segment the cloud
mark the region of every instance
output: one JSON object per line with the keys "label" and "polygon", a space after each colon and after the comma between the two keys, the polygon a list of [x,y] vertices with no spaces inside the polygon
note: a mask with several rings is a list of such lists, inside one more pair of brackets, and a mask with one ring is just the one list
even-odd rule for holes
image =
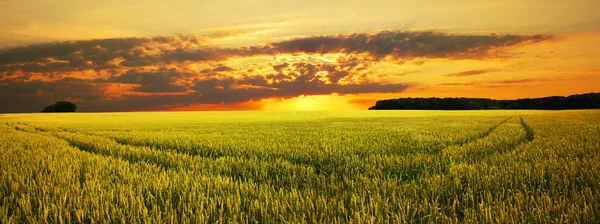
{"label": "cloud", "polygon": [[64,61],[77,65],[77,63],[71,63],[80,60],[92,60],[98,63],[108,61],[118,56],[127,56],[129,51],[142,44],[150,41],[149,39],[141,38],[120,38],[116,39],[107,39],[95,40],[58,42],[52,43],[35,44],[31,45],[4,49],[0,50],[0,65],[28,63],[44,63],[49,59],[59,60]]}
{"label": "cloud", "polygon": [[462,72],[447,74],[443,76],[450,77],[458,77],[473,76],[487,73],[494,72],[490,70],[470,70],[468,71],[464,71]]}
{"label": "cloud", "polygon": [[242,103],[234,104],[195,104],[172,108],[171,111],[192,111],[196,110],[207,111],[211,111],[244,110],[259,110],[265,107],[259,102],[250,101]]}
{"label": "cloud", "polygon": [[360,98],[358,99],[351,99],[347,101],[348,103],[362,105],[372,105],[378,100],[370,99],[364,99]]}
{"label": "cloud", "polygon": [[429,58],[464,59],[479,59],[505,57],[504,50],[513,46],[551,40],[554,36],[540,35],[462,35],[440,32],[417,32],[385,31],[373,34],[363,33],[304,37],[257,46],[234,48],[221,48],[210,45],[210,36],[203,36],[179,34],[170,36],[160,36],[148,38],[118,38],[46,43],[17,47],[0,49],[0,72],[17,70],[28,71],[69,71],[90,69],[99,70],[112,69],[116,67],[137,67],[189,62],[221,61],[235,57],[246,57],[260,55],[270,55],[304,53],[315,54],[341,53],[350,55],[361,54],[367,55],[369,60]]}
{"label": "cloud", "polygon": [[518,79],[504,80],[500,80],[492,81],[489,83],[496,84],[511,84],[526,83],[542,81],[549,81],[549,79],[543,78],[526,78],[524,79]]}
{"label": "cloud", "polygon": [[105,97],[103,89],[101,85],[80,79],[68,78],[57,80],[51,82],[47,82],[36,80],[33,81],[11,80],[0,81],[0,103],[2,106],[0,112],[31,112],[40,111],[46,106],[60,100],[85,101],[91,101],[103,99]]}
{"label": "cloud", "polygon": [[409,74],[414,73],[413,71],[409,72],[404,72],[395,74],[395,76],[405,76]]}
{"label": "cloud", "polygon": [[[239,78],[227,77],[213,77],[206,79],[198,80],[191,89],[195,91],[199,94],[199,100],[203,103],[227,103],[225,104],[237,103],[268,98],[289,98],[301,95],[319,95],[337,93],[342,95],[349,94],[372,93],[394,93],[403,91],[410,86],[406,84],[382,84],[375,81],[365,80],[341,83],[339,79],[346,78],[351,78],[354,74],[353,70],[347,71],[339,65],[335,65],[327,63],[319,64],[297,62],[290,65],[286,63],[272,66],[280,73],[263,76],[261,75],[245,75]],[[286,71],[281,70],[285,67]]]}
{"label": "cloud", "polygon": [[[224,70],[235,73],[236,70],[228,69],[218,66],[205,73],[200,72],[191,73],[175,69],[164,68],[147,71],[132,70],[107,78],[101,78],[90,80],[67,78],[51,81],[40,81],[6,80],[0,81],[1,88],[0,93],[0,103],[11,106],[1,108],[0,112],[19,112],[38,111],[46,105],[61,100],[74,100],[79,107],[79,111],[118,111],[163,110],[188,107],[192,105],[218,104],[223,106],[206,108],[232,108],[237,107],[229,105],[246,105],[239,108],[249,108],[245,103],[258,101],[269,98],[291,98],[301,95],[323,95],[335,93],[342,95],[349,94],[374,93],[395,93],[404,91],[409,85],[400,83],[386,84],[366,79],[342,82],[332,82],[331,74],[344,73],[343,78],[350,78],[356,75],[353,70],[347,71],[339,65],[303,63],[296,62],[288,66],[288,70],[277,75],[242,75],[213,73],[212,70]],[[134,87],[116,97],[106,93],[108,85],[134,85]]]}
{"label": "cloud", "polygon": [[220,72],[230,71],[234,70],[233,68],[223,65],[221,65],[213,69],[213,71]]}
{"label": "cloud", "polygon": [[[404,91],[410,85],[402,84],[390,84],[370,83],[342,85],[338,84],[328,84],[313,82],[297,81],[285,82],[263,86],[265,88],[231,88],[232,85],[225,84],[222,82],[213,82],[212,85],[205,82],[200,82],[196,84],[194,88],[199,94],[198,100],[203,103],[210,103],[215,104],[224,103],[228,104],[233,103],[237,103],[268,98],[290,98],[302,95],[321,95],[335,93],[342,95],[349,94],[374,93],[395,93]],[[213,86],[225,86],[225,88],[216,88]],[[245,82],[243,80],[238,82]]]}
{"label": "cloud", "polygon": [[[383,61],[397,63],[408,61],[443,58],[449,60],[506,57],[505,49],[519,45],[551,40],[553,36],[533,35],[462,35],[440,32],[415,32],[385,31],[377,33],[362,33],[304,37],[254,46],[227,48],[211,45],[210,40],[238,34],[241,32],[223,33],[204,36],[181,34],[142,38],[118,38],[44,43],[0,49],[0,104],[8,106],[0,107],[0,112],[19,112],[38,111],[45,106],[60,100],[74,100],[82,111],[107,111],[162,110],[200,105],[217,104],[224,108],[269,98],[291,98],[300,95],[383,93],[398,93],[412,86],[404,83],[386,83],[386,74],[375,74],[371,69],[372,64]],[[232,59],[267,55],[266,62],[257,62],[255,67],[242,68]],[[336,54],[334,60],[323,60],[313,55]],[[475,75],[478,71],[449,74],[455,76]],[[299,59],[283,61],[274,59],[296,57],[291,55],[300,55]],[[495,83],[499,85],[506,85],[511,83]]]}
{"label": "cloud", "polygon": [[[152,65],[162,63],[164,58],[166,63],[171,56],[177,59],[178,53],[183,49],[196,48],[208,45],[209,41],[206,37],[189,34],[179,34],[170,36],[158,36],[150,38],[124,38],[102,39],[58,42],[35,44],[24,46],[0,49],[0,71],[11,71],[15,70],[30,71],[44,71],[48,72],[59,71],[69,71],[90,69],[101,70],[115,68],[120,66],[133,67]],[[204,57],[214,58],[208,51],[206,56],[197,53],[192,60],[200,60]],[[121,59],[120,63],[114,62]]]}
{"label": "cloud", "polygon": [[141,71],[131,70],[121,75],[112,77],[104,81],[115,83],[131,84],[135,84],[140,85],[132,89],[132,91],[143,92],[155,93],[164,92],[184,92],[188,89],[184,86],[174,84],[178,79],[182,78],[187,74],[172,70],[165,69],[161,70],[148,72],[146,71]]}
{"label": "cloud", "polygon": [[218,65],[217,67],[211,68],[207,68],[200,71],[200,73],[211,75],[215,75],[219,73],[232,71],[236,70],[232,68],[224,65]]}
{"label": "cloud", "polygon": [[272,66],[273,70],[274,70],[279,73],[281,73],[284,71],[282,70],[286,68],[290,65],[287,62],[282,64],[276,65],[274,65]]}
{"label": "cloud", "polygon": [[279,53],[295,53],[299,52],[323,54],[330,53],[344,53],[353,54],[366,53],[377,59],[391,57],[396,59],[429,58],[470,59],[492,58],[502,56],[500,50],[508,47],[526,43],[533,43],[553,39],[553,36],[534,35],[461,35],[439,32],[411,32],[385,31],[374,34],[368,34],[362,33],[345,35],[320,36],[299,38],[271,44],[266,50]]}
{"label": "cloud", "polygon": [[552,79],[540,77],[539,77],[534,78],[512,79],[497,80],[481,81],[468,82],[446,83],[442,83],[438,85],[453,86],[464,86],[485,87],[495,87],[493,88],[508,86],[512,84],[518,84],[527,83],[538,82],[551,81]]}
{"label": "cloud", "polygon": [[315,79],[323,81],[327,80],[331,83],[340,83],[340,81],[348,81],[362,72],[366,68],[369,66],[369,62],[363,62],[352,59],[350,62],[344,59],[334,63],[317,63],[297,62],[290,64],[286,62],[282,64],[272,66],[273,70],[278,74],[271,74],[266,76],[267,80],[275,83],[286,82],[291,80],[295,80],[299,81],[304,80],[306,81]]}

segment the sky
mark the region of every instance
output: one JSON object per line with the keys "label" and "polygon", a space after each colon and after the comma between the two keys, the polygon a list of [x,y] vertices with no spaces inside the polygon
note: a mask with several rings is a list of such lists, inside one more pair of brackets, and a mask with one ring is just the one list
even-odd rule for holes
{"label": "sky", "polygon": [[570,95],[600,91],[600,0],[555,1],[539,0],[490,0],[356,1],[348,0],[314,1],[248,0],[184,1],[8,0],[0,1],[0,113],[35,112],[57,101],[68,100],[78,105],[78,111],[185,111],[208,110],[362,110],[374,105],[377,100],[408,97],[470,97],[509,99]]}

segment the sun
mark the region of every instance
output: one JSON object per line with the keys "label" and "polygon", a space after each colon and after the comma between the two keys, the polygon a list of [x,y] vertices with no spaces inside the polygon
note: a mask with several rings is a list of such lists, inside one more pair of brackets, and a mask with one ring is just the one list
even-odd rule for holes
{"label": "sun", "polygon": [[311,96],[301,95],[295,99],[296,101],[296,110],[307,111],[314,110],[318,110],[319,108],[317,103]]}
{"label": "sun", "polygon": [[[262,107],[263,110],[286,110],[303,111],[338,110],[363,110],[372,105],[365,106],[364,104],[349,103],[358,96],[343,96],[336,94],[331,94],[329,95],[299,95],[295,97],[286,99],[280,98],[265,99],[258,102]],[[359,97],[358,100],[365,100]]]}

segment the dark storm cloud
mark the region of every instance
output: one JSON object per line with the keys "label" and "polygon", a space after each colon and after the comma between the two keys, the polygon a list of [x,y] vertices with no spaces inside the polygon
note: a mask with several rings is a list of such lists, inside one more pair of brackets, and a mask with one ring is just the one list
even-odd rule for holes
{"label": "dark storm cloud", "polygon": [[[51,94],[36,94],[35,90],[46,88],[44,86],[57,84],[55,83],[32,82],[24,83],[12,83],[8,85],[27,89],[27,91],[4,88],[0,88],[0,101],[4,105],[0,112],[31,112],[40,111],[43,107],[60,100],[75,99],[79,111],[123,111],[146,110],[165,110],[195,104],[232,104],[268,98],[291,98],[303,94],[309,95],[338,93],[343,95],[348,94],[371,93],[390,93],[401,92],[410,86],[402,84],[388,84],[372,83],[341,85],[337,84],[314,84],[306,86],[301,83],[291,83],[275,84],[280,89],[260,88],[231,88],[231,81],[224,80],[200,81],[194,87],[196,93],[184,93],[177,95],[142,95],[126,94],[118,98],[103,98],[102,90],[96,86],[80,85],[66,88],[60,87]],[[246,81],[238,81],[242,83]]]}
{"label": "dark storm cloud", "polygon": [[282,70],[288,67],[290,65],[287,62],[286,63],[278,64],[279,65],[274,65],[272,66],[273,70],[274,70],[279,73],[282,73]]}
{"label": "dark storm cloud", "polygon": [[[267,76],[257,75],[226,76],[197,73],[188,73],[172,69],[158,69],[151,71],[138,71],[134,69],[119,75],[104,79],[87,80],[72,78],[65,78],[53,81],[30,81],[9,79],[0,81],[0,103],[8,106],[0,108],[0,112],[27,112],[38,111],[45,106],[60,100],[74,100],[79,107],[78,111],[121,111],[144,110],[163,110],[195,104],[223,104],[227,105],[270,98],[291,98],[300,95],[312,95],[337,93],[342,95],[349,94],[372,93],[392,93],[401,92],[410,86],[403,84],[383,84],[372,81],[364,81],[341,84],[337,82],[332,82],[330,76],[350,77],[351,73],[342,69],[340,65],[301,63],[295,63],[288,66],[288,71],[280,74]],[[115,84],[133,84],[138,85],[128,92],[124,92],[118,97],[105,95],[106,86]],[[193,80],[188,84],[177,84],[173,82],[184,79]],[[331,73],[325,74],[318,72],[326,70]],[[168,91],[169,95],[161,94]]]}
{"label": "dark storm cloud", "polygon": [[215,75],[220,72],[227,72],[236,70],[232,68],[224,65],[218,65],[217,67],[204,69],[199,72],[206,75]]}
{"label": "dark storm cloud", "polygon": [[57,101],[67,99],[89,101],[98,100],[104,98],[104,91],[99,85],[92,83],[87,80],[69,78],[65,78],[51,82],[46,82],[37,80],[33,81],[20,81],[10,80],[0,81],[0,102],[2,106],[0,112],[29,112],[40,111],[44,107]]}
{"label": "dark storm cloud", "polygon": [[[287,82],[270,85],[264,88],[212,88],[202,82],[195,85],[194,89],[200,94],[199,101],[203,103],[215,104],[222,103],[230,104],[234,103],[245,102],[252,100],[258,100],[266,98],[291,98],[300,95],[316,95],[336,93],[343,95],[348,94],[373,93],[395,93],[403,91],[410,86],[403,84],[390,84],[370,83],[342,85],[338,84],[326,84],[314,82],[310,83],[302,82]],[[226,84],[219,83],[224,87]]]}
{"label": "dark storm cloud", "polygon": [[[220,48],[207,46],[204,38],[191,35],[162,36],[150,38],[120,38],[46,43],[17,47],[0,49],[0,71],[9,71],[18,69],[32,71],[66,71],[90,69],[100,70],[113,68],[117,66],[134,67],[181,62],[220,61],[233,57],[244,57],[256,55],[274,55],[284,53],[309,53],[320,54],[331,53],[364,54],[371,56],[373,60],[380,60],[387,57],[395,59],[430,58],[465,59],[477,59],[498,57],[502,56],[498,50],[524,43],[533,43],[552,39],[552,36],[534,35],[460,35],[438,32],[411,32],[386,31],[373,34],[362,33],[343,35],[315,36],[300,38],[258,46],[235,48]],[[114,64],[115,59],[122,60],[118,66]]]}
{"label": "dark storm cloud", "polygon": [[443,76],[450,77],[458,77],[471,76],[483,74],[493,72],[489,70],[470,70],[468,71],[464,71],[462,72],[447,74]]}
{"label": "dark storm cloud", "polygon": [[327,76],[329,80],[333,83],[336,83],[341,79],[348,76],[350,74],[346,71],[334,71]]}
{"label": "dark storm cloud", "polygon": [[145,60],[158,61],[168,64],[176,62],[187,62],[192,61],[190,62],[207,61],[219,61],[227,59],[229,56],[217,48],[197,49],[187,49],[179,48],[172,51],[166,51],[156,58],[148,58]]}
{"label": "dark storm cloud", "polygon": [[360,34],[344,35],[324,36],[300,38],[282,42],[270,44],[271,50],[280,53],[293,53],[300,52],[321,54],[342,52],[350,54],[357,53],[366,53],[376,58],[383,58],[389,56],[393,58],[413,58],[417,57],[430,58],[438,58],[461,59],[467,58],[476,59],[491,57],[497,57],[493,51],[498,48],[508,47],[523,43],[533,43],[552,39],[551,36],[536,35],[532,36],[526,35],[457,35],[439,32],[407,32],[386,31],[374,34]]}
{"label": "dark storm cloud", "polygon": [[134,111],[157,110],[166,110],[174,108],[198,103],[199,101],[197,94],[191,93],[185,93],[187,94],[175,95],[151,95],[147,96],[139,95],[124,95],[117,99],[107,99],[77,102],[78,107],[83,111],[97,111],[101,112],[108,111]]}
{"label": "dark storm cloud", "polygon": [[[224,78],[213,78],[197,81],[192,88],[199,94],[199,98],[202,103],[223,103],[227,104],[245,102],[252,100],[258,100],[266,98],[288,98],[295,97],[299,95],[316,95],[336,93],[343,95],[348,94],[375,93],[394,93],[404,91],[410,85],[402,84],[383,84],[375,82],[367,82],[343,84],[338,83],[339,79],[349,76],[349,71],[341,70],[340,66],[333,66],[328,64],[294,63],[295,64],[282,66],[281,65],[273,67],[286,67],[288,72],[282,72],[276,75],[273,74],[265,76],[245,76],[235,79],[230,77]],[[330,73],[326,75],[318,73],[326,70]]]}
{"label": "dark storm cloud", "polygon": [[132,89],[132,91],[153,93],[166,92],[183,92],[187,90],[186,86],[181,86],[174,83],[178,80],[188,74],[179,72],[175,70],[170,70],[162,69],[164,70],[152,71],[139,71],[131,70],[121,75],[112,77],[104,81],[112,83],[135,84],[141,85]]}
{"label": "dark storm cloud", "polygon": [[[277,83],[294,79],[298,81],[314,79],[317,73],[323,71],[327,72],[326,78],[332,83],[338,83],[342,79],[346,77],[350,77],[352,73],[356,73],[363,70],[356,67],[367,67],[370,65],[362,64],[356,64],[348,65],[350,64],[345,62],[335,63],[326,63],[318,64],[297,62],[292,64],[285,63],[271,66],[278,74],[271,74],[266,76],[267,79]],[[288,69],[285,72],[284,69]]]}
{"label": "dark storm cloud", "polygon": [[103,97],[103,91],[99,90],[96,84],[87,80],[71,78],[64,78],[50,82],[46,82],[37,80],[31,81],[14,81],[10,80],[4,81],[0,81],[0,84],[4,84],[4,87],[0,89],[1,96],[20,95],[24,95],[33,96],[42,95],[45,97],[52,97],[56,96],[60,98],[68,98],[89,100],[90,99],[99,99]]}
{"label": "dark storm cloud", "polygon": [[221,65],[213,69],[214,71],[218,72],[231,71],[235,69],[232,68],[227,66]]}
{"label": "dark storm cloud", "polygon": [[[180,35],[145,38],[123,38],[47,43],[0,49],[0,106],[0,112],[19,112],[38,111],[45,106],[60,100],[73,100],[79,105],[81,111],[118,111],[167,109],[194,104],[208,104],[215,103],[232,104],[268,98],[288,98],[300,95],[332,94],[391,93],[403,91],[410,86],[403,84],[384,84],[368,78],[378,74],[368,74],[367,68],[377,61],[392,59],[398,63],[415,58],[480,59],[502,57],[502,49],[517,45],[549,40],[551,36],[507,35],[459,35],[437,32],[402,32],[387,31],[373,34],[362,33],[345,35],[313,36],[294,39],[257,46],[234,48],[220,48],[210,45],[206,37],[191,35]],[[230,58],[260,55],[288,54],[307,53],[313,54],[342,53],[335,62],[320,63],[290,62],[272,65],[272,73],[259,74],[246,68],[239,70],[226,66],[222,61]],[[216,66],[197,72],[174,63],[203,61]],[[108,86],[134,85],[133,89],[125,90],[117,97],[106,94]],[[176,67],[179,69],[155,69],[155,67]],[[506,81],[495,85],[508,85],[511,81]],[[67,74],[80,78],[64,78]],[[80,77],[101,74],[99,77]],[[87,73],[83,70],[96,70]]]}
{"label": "dark storm cloud", "polygon": [[73,41],[36,44],[25,46],[10,48],[5,48],[0,50],[0,65],[35,63],[45,63],[50,58],[56,60],[67,61],[71,67],[76,67],[81,66],[82,62],[90,61],[96,64],[101,65],[117,57],[124,56],[130,58],[135,57],[129,51],[144,43],[149,42],[151,39],[139,38],[119,38],[117,39],[103,39],[95,40]]}
{"label": "dark storm cloud", "polygon": [[[177,106],[183,106],[199,102],[198,94],[183,93],[179,95],[143,95],[125,94],[118,98],[107,98],[104,93],[105,91],[101,84],[93,84],[88,80],[67,78],[50,82],[38,81],[0,81],[0,102],[3,106],[0,109],[0,113],[34,112],[41,111],[44,107],[61,100],[69,100],[75,102],[78,107],[78,111],[120,111],[153,110],[169,109]],[[123,78],[122,81],[127,81],[133,79],[129,76]],[[102,83],[102,80],[96,80],[95,83]],[[147,88],[153,87],[142,87]]]}
{"label": "dark storm cloud", "polygon": [[[17,69],[25,71],[38,71],[42,72],[63,71],[70,71],[86,69],[92,69],[101,70],[117,67],[111,62],[116,59],[122,59],[121,65],[127,67],[134,67],[158,64],[163,57],[166,61],[178,60],[177,56],[181,48],[188,46],[199,46],[206,43],[206,39],[201,36],[178,34],[171,36],[160,36],[149,38],[123,38],[101,39],[59,42],[35,44],[24,46],[0,49],[0,71],[8,71]],[[145,54],[146,51],[151,51],[160,52],[159,56],[154,55],[150,56]],[[200,60],[203,55],[198,52],[192,59]],[[166,50],[171,48],[177,48],[174,50]],[[170,56],[175,59],[169,60]],[[205,56],[211,58],[212,61],[212,56]]]}
{"label": "dark storm cloud", "polygon": [[[20,65],[0,65],[0,71],[12,71],[33,72],[47,72],[66,71],[70,70],[71,63],[67,62],[48,62],[44,63],[28,63]],[[87,66],[83,63],[82,65],[77,65],[82,68]],[[89,66],[86,67],[91,68]]]}

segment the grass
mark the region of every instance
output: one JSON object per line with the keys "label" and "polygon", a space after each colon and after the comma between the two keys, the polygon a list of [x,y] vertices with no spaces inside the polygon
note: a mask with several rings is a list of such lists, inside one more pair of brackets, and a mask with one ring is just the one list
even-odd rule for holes
{"label": "grass", "polygon": [[575,111],[349,111],[327,112],[226,112],[11,114],[0,115],[0,223],[110,222],[115,223],[176,222],[191,223],[238,222],[281,223],[379,223],[500,222],[504,223],[597,222],[600,218],[600,110]]}

